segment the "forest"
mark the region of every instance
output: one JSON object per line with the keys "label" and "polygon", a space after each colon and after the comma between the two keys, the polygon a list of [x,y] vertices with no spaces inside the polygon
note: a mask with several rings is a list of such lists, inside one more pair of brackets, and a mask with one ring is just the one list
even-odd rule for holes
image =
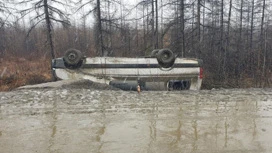
{"label": "forest", "polygon": [[0,0],[0,91],[8,91],[22,85],[52,81],[51,70],[51,59],[62,56],[68,48],[75,48],[80,50],[87,56],[106,56],[141,57],[149,55],[153,49],[168,48],[180,57],[191,58],[198,58],[204,60],[204,76],[203,89],[222,88],[260,88],[271,87],[272,81],[272,21],[270,15],[272,15],[271,0],[125,0]]}

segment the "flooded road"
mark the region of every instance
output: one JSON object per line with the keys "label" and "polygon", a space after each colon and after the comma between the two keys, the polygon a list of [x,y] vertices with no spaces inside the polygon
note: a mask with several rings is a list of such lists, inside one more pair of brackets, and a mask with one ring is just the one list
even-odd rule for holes
{"label": "flooded road", "polygon": [[272,153],[272,89],[249,89],[215,90],[163,92],[145,91],[139,95],[135,92],[85,89],[31,89],[29,90],[21,90],[4,93],[0,93],[0,153],[7,153],[85,153],[89,152],[94,153],[212,153]]}

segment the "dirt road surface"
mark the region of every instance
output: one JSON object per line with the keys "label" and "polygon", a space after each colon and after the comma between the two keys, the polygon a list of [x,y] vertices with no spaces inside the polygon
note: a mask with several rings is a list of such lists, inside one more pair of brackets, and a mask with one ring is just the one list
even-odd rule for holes
{"label": "dirt road surface", "polygon": [[7,153],[120,153],[223,153],[272,153],[272,89],[249,89],[215,90],[163,92],[157,91],[145,91],[140,94],[130,91],[121,91],[72,88],[52,88],[48,89],[26,89],[0,93],[0,153]]}

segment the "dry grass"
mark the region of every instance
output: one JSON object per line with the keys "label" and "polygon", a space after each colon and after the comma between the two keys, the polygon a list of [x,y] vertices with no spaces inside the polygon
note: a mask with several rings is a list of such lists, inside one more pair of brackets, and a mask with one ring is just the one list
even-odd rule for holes
{"label": "dry grass", "polygon": [[9,91],[20,86],[41,83],[51,81],[51,77],[50,60],[45,58],[40,58],[36,59],[28,60],[24,58],[16,57],[6,57],[4,58],[0,58],[0,91]]}

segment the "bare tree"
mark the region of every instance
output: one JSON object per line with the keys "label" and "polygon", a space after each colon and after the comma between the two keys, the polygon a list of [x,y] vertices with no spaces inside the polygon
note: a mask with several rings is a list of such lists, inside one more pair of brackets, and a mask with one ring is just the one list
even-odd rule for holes
{"label": "bare tree", "polygon": [[[32,30],[34,28],[40,23],[44,21],[45,21],[47,32],[47,36],[49,43],[51,57],[53,60],[56,56],[55,55],[53,37],[53,24],[51,23],[55,22],[60,23],[64,25],[70,25],[70,23],[68,19],[68,15],[62,10],[57,7],[57,5],[70,6],[63,1],[55,0],[50,1],[46,0],[30,0],[28,1],[21,1],[16,4],[22,5],[22,4],[31,6],[30,7],[19,11],[22,15],[22,18],[26,16],[26,15],[30,15],[35,14],[35,16],[29,21],[35,23],[30,29],[28,35]],[[55,79],[55,76],[53,76],[53,79]]]}
{"label": "bare tree", "polygon": [[152,8],[151,11],[152,16],[151,21],[152,36],[152,49],[155,49],[156,48],[155,39],[155,23],[154,25],[155,21],[155,13],[154,9],[155,11],[154,0],[152,0],[151,7]]}
{"label": "bare tree", "polygon": [[[222,62],[220,62],[219,71],[219,73],[223,73],[224,74],[224,56],[223,58],[224,52],[227,52],[224,49],[224,0],[221,0],[220,11],[220,38],[219,53],[220,60],[222,60]],[[220,79],[222,79],[225,77],[223,76],[225,75],[220,75]]]}
{"label": "bare tree", "polygon": [[4,25],[5,23],[3,19],[2,18],[3,11],[4,13],[6,8],[5,5],[1,0],[0,3],[0,16],[1,14],[0,19],[0,30]]}
{"label": "bare tree", "polygon": [[[261,30],[260,37],[261,53],[263,57],[262,66],[262,70],[261,74],[264,80],[267,78],[265,78],[266,60],[266,40],[264,32],[265,13],[266,5],[266,0],[262,0],[263,4],[262,2],[262,7],[261,22]],[[260,63],[259,61],[258,63]]]}
{"label": "bare tree", "polygon": [[254,14],[255,6],[255,0],[252,0],[251,8],[251,12],[250,25],[250,33],[249,48],[250,53],[249,57],[250,55],[249,66],[250,64],[249,68],[251,72],[251,73],[255,73],[255,71],[253,71],[253,66],[254,64],[253,53],[254,55],[253,50],[253,38],[254,26],[254,22],[255,12]]}
{"label": "bare tree", "polygon": [[161,32],[160,37],[160,43],[159,47],[162,48],[164,48],[163,36],[164,30],[164,19],[163,14],[164,16],[164,10],[162,6],[163,6],[163,0],[160,1],[161,13],[161,23],[160,28],[161,26],[160,34]]}
{"label": "bare tree", "polygon": [[12,15],[13,16],[11,11],[15,9],[5,5],[9,3],[9,1],[3,0],[1,0],[0,3],[0,29],[4,27],[6,23],[7,24],[9,23],[9,19]]}
{"label": "bare tree", "polygon": [[12,15],[13,16],[11,11],[15,9],[13,8],[11,8],[5,4],[9,2],[5,0],[1,0],[3,1],[0,1],[0,57],[4,56],[4,53],[6,49],[6,45],[7,43],[5,26],[11,25],[10,24],[9,19]]}
{"label": "bare tree", "polygon": [[230,43],[230,33],[231,23],[232,13],[232,9],[233,5],[232,4],[232,0],[230,0],[229,3],[229,10],[228,14],[227,27],[226,43],[226,45],[223,60],[223,72],[225,80],[227,76],[226,68],[228,64],[227,60],[228,60],[229,49]]}
{"label": "bare tree", "polygon": [[97,34],[98,33],[96,37],[97,37],[97,41],[98,47],[99,49],[97,50],[101,53],[100,56],[104,56],[104,50],[103,39],[102,30],[102,26],[101,13],[100,0],[97,0],[96,3],[96,8],[97,16],[96,14],[97,22],[96,20],[97,24],[97,28],[98,30]]}
{"label": "bare tree", "polygon": [[[113,49],[114,51],[114,46],[116,47],[113,42],[113,37],[112,33],[117,29],[122,29],[122,28],[124,24],[124,19],[125,15],[123,15],[124,13],[122,1],[113,0],[115,1],[107,0],[88,0],[84,3],[80,0],[76,3],[78,4],[78,10],[85,8],[86,14],[85,12],[84,17],[88,16],[93,15],[95,20],[94,31],[94,36],[96,41],[95,43],[96,47],[97,55],[102,56],[106,56],[114,54]],[[120,16],[115,17],[117,10],[119,10]],[[116,9],[118,5],[118,8],[120,5],[120,8]]]}
{"label": "bare tree", "polygon": [[197,19],[196,23],[197,33],[197,54],[199,59],[201,51],[200,45],[201,41],[201,22],[200,24],[201,20],[201,7],[202,3],[201,5],[201,0],[197,0]]}
{"label": "bare tree", "polygon": [[159,30],[158,23],[159,22],[158,19],[159,18],[158,11],[158,0],[155,0],[155,22],[156,20],[155,24],[156,22],[155,27],[155,47],[157,50],[159,41],[159,37],[158,28]]}
{"label": "bare tree", "polygon": [[240,17],[239,24],[239,33],[237,41],[237,46],[236,50],[237,54],[235,57],[237,60],[235,69],[236,83],[238,85],[239,85],[239,81],[241,78],[241,53],[243,49],[242,46],[243,46],[242,43],[242,37],[243,27],[243,23],[244,7],[244,0],[240,0],[240,6],[239,13]]}
{"label": "bare tree", "polygon": [[181,49],[181,56],[184,57],[185,55],[185,7],[184,0],[180,0],[180,22],[181,38],[182,43],[181,46],[182,44]]}

